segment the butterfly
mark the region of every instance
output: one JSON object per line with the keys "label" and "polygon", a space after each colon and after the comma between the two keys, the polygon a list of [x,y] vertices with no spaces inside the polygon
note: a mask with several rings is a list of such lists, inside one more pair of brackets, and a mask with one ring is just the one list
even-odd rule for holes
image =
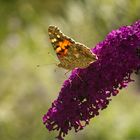
{"label": "butterfly", "polygon": [[50,25],[48,29],[48,32],[51,43],[55,51],[60,62],[57,66],[68,70],[73,70],[75,68],[84,68],[88,67],[91,63],[97,60],[97,56],[86,46],[80,43],[76,42],[71,38],[63,34],[58,27]]}

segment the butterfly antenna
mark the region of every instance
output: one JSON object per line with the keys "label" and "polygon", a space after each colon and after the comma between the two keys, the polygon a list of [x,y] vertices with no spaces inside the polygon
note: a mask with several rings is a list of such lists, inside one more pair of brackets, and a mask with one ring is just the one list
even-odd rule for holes
{"label": "butterfly antenna", "polygon": [[58,58],[57,60],[56,57],[49,52],[48,51],[48,55],[50,55],[54,60],[58,62]]}
{"label": "butterfly antenna", "polygon": [[37,64],[36,67],[39,67],[51,65],[57,65],[57,63],[53,63],[49,64],[41,64],[43,65]]}

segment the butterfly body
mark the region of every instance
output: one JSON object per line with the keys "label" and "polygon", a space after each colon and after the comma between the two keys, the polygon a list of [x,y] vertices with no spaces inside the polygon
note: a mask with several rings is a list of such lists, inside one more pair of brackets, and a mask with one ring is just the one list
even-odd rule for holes
{"label": "butterfly body", "polygon": [[73,70],[75,68],[85,68],[89,66],[90,64],[91,63],[97,60],[96,56],[95,54],[91,52],[90,48],[89,48],[82,44],[74,41],[74,40],[69,37],[65,35],[60,31],[58,27],[54,26],[49,26],[48,31],[51,42],[55,51],[60,62],[58,65],[58,66],[68,70]]}

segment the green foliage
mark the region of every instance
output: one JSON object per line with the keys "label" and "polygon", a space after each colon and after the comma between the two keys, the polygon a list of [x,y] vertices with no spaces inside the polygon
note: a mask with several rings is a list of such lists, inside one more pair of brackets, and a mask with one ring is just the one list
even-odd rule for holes
{"label": "green foliage", "polygon": [[[119,0],[115,1],[109,0],[83,0],[73,1],[75,0],[68,1],[62,0],[58,1],[46,0],[35,0],[37,1],[29,0],[0,0],[0,65],[0,125],[0,140],[53,140],[55,136],[55,132],[49,133],[45,128],[41,120],[43,115],[51,105],[51,102],[58,97],[57,96],[63,82],[67,77],[64,75],[65,71],[57,68],[56,65],[58,61],[49,41],[48,34],[46,33],[47,29],[50,24],[59,26],[62,31],[76,40],[87,45],[87,46],[92,47],[97,43],[105,38],[106,34],[112,30],[124,25],[128,25],[140,18],[139,14],[140,8],[140,0]],[[106,110],[102,111],[100,115],[91,122],[89,126],[82,131],[76,134],[72,132],[65,138],[69,140],[75,140],[77,139],[84,140],[136,140],[140,139],[140,129],[139,122],[140,114],[139,112],[140,108],[138,91],[134,90],[136,88],[133,83],[129,90],[122,91],[120,95],[114,98],[110,105]],[[38,64],[43,66],[36,67]],[[42,65],[47,64],[47,67]]]}

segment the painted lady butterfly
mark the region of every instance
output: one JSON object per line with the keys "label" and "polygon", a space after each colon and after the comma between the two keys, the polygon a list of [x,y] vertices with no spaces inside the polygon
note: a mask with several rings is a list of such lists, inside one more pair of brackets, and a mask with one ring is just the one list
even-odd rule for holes
{"label": "painted lady butterfly", "polygon": [[68,70],[73,70],[75,68],[85,68],[89,66],[90,64],[91,63],[97,60],[97,58],[95,54],[91,52],[90,48],[89,48],[84,45],[74,41],[74,40],[67,36],[62,33],[58,27],[54,26],[49,26],[48,31],[51,42],[59,60],[60,60],[60,64],[59,62],[58,66]]}

